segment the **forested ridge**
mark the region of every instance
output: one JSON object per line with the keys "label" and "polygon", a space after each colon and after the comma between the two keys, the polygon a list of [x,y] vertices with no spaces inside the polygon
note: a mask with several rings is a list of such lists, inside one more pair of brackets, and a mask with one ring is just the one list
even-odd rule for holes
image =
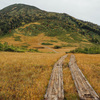
{"label": "forested ridge", "polygon": [[[89,38],[90,41],[96,43],[100,43],[100,26],[97,25],[92,23],[80,20],[77,19],[69,15],[64,13],[60,13],[48,12],[41,10],[40,9],[36,7],[23,4],[13,4],[15,5],[11,5],[1,10],[0,11],[0,36],[8,34],[10,34],[11,30],[19,27],[28,23],[33,22],[39,21],[40,22],[45,26],[45,29],[53,29],[53,30],[57,29],[53,35],[54,36],[58,35],[57,32],[58,28],[60,31],[59,35],[60,34],[65,34],[74,32],[77,33],[81,34]],[[38,28],[36,29],[42,31],[40,30],[42,29]],[[50,36],[50,33],[49,34]]]}

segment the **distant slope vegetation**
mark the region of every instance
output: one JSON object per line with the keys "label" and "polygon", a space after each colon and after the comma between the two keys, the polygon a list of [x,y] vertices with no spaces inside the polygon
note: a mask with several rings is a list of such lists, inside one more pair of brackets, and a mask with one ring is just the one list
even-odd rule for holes
{"label": "distant slope vegetation", "polygon": [[[26,27],[26,31],[33,30],[32,32],[33,36],[39,34],[41,32],[45,32],[45,35],[50,36],[59,36],[60,39],[65,41],[69,39],[67,35],[67,38],[66,35],[70,34],[73,39],[81,41],[83,39],[80,39],[85,37],[90,41],[99,44],[100,44],[100,26],[97,25],[92,23],[79,20],[72,17],[67,14],[63,13],[64,14],[59,13],[49,12],[44,11],[37,8],[36,7],[23,4],[15,4],[10,6],[9,6],[1,10],[0,11],[0,36],[6,35],[7,34],[11,34],[11,31],[14,29],[19,28],[19,27],[31,22],[39,22],[43,24],[39,25],[36,25],[28,27]],[[23,31],[22,29],[21,31]],[[73,42],[75,42],[74,40]],[[74,39],[75,38],[77,39]]]}

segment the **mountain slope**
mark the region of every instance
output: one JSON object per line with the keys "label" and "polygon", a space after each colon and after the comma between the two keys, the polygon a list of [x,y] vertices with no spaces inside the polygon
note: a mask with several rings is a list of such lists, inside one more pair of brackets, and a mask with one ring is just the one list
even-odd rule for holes
{"label": "mountain slope", "polygon": [[[19,29],[22,31],[24,31],[23,34],[26,35],[30,35],[26,33],[28,33],[30,30],[33,36],[43,32],[48,36],[59,36],[57,37],[61,40],[67,41],[66,40],[70,42],[70,40],[74,42],[78,40],[81,41],[84,37],[88,39],[90,41],[99,44],[100,42],[100,26],[97,25],[92,23],[79,20],[72,17],[67,14],[63,13],[64,14],[59,13],[47,12],[39,9],[33,6],[26,5],[22,4],[16,4],[9,6],[5,8],[0,11],[0,35],[12,34],[11,33],[12,29],[15,29],[28,23],[33,22],[37,22],[41,23],[41,25],[37,25],[26,27],[28,28],[23,30]],[[72,39],[72,40],[68,38],[69,33]]]}

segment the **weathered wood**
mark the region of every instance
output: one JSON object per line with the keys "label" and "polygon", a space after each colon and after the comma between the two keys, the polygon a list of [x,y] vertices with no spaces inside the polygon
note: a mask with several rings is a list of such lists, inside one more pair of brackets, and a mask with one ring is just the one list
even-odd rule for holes
{"label": "weathered wood", "polygon": [[68,56],[66,55],[62,57],[55,63],[55,64],[53,69],[49,83],[45,96],[44,95],[45,100],[63,100],[64,98],[63,82],[63,75],[62,68],[63,60]]}
{"label": "weathered wood", "polygon": [[73,55],[71,55],[70,62],[69,61],[69,66],[72,76],[73,79],[78,92],[80,99],[85,100],[100,100],[99,96],[97,94],[87,80],[81,71],[78,67],[76,63],[75,56]]}

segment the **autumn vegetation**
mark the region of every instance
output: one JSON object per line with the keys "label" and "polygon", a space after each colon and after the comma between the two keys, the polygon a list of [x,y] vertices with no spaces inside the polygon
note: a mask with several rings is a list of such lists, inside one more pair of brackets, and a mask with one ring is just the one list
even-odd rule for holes
{"label": "autumn vegetation", "polygon": [[[51,36],[51,37],[55,36],[59,39],[63,41],[70,42],[79,42],[84,40],[82,39],[87,39],[89,41],[93,43],[100,44],[100,26],[97,25],[92,23],[79,20],[67,14],[63,13],[62,14],[60,13],[48,12],[41,10],[40,9],[36,7],[23,4],[13,4],[15,5],[11,5],[1,10],[0,11],[0,37],[3,36],[8,35],[12,35],[17,27],[22,33],[21,34],[32,36],[35,36],[41,33],[45,33],[46,36]],[[19,27],[30,23],[32,22],[38,22],[42,24],[29,25],[31,26],[25,28]]]}
{"label": "autumn vegetation", "polygon": [[[69,53],[67,58],[65,60],[63,66],[63,74],[64,90],[65,100],[79,100],[79,97],[74,84],[68,65],[70,58],[70,53],[74,53],[75,57],[76,57],[76,61],[79,67],[87,79],[99,96],[100,96],[100,26],[97,25],[92,23],[79,20],[67,14],[63,13],[64,14],[43,11],[33,6],[30,6],[22,4],[16,4],[9,6],[1,10],[0,11],[0,66],[0,100],[44,100],[44,95],[46,91],[47,87],[49,81],[53,66],[58,59],[66,53]],[[57,53],[54,52],[55,49]]]}
{"label": "autumn vegetation", "polygon": [[46,92],[47,87],[50,77],[54,63],[64,54],[61,53],[57,54],[39,53],[16,53],[4,52],[0,52],[0,99],[3,100],[24,100],[22,99],[31,100],[43,100],[45,92]]}
{"label": "autumn vegetation", "polygon": [[92,54],[100,54],[100,46],[98,46],[100,45],[96,46],[85,48],[87,47],[83,48],[77,48],[74,50],[70,51],[70,53],[79,53]]}

